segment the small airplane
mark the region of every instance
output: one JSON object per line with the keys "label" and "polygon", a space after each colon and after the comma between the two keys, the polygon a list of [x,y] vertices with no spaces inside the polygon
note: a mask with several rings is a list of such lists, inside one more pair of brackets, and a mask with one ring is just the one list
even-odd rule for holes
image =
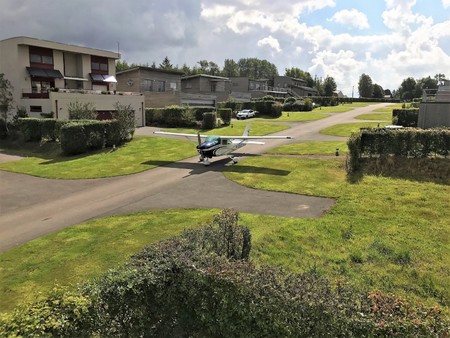
{"label": "small airplane", "polygon": [[[209,159],[215,156],[220,156],[227,155],[230,157],[234,164],[238,163],[235,156],[229,154],[235,150],[249,144],[257,144],[261,145],[265,142],[249,141],[256,139],[294,139],[289,136],[249,136],[250,130],[250,125],[247,126],[242,136],[215,136],[196,134],[179,133],[155,131],[154,134],[181,136],[192,138],[196,137],[198,141],[197,150],[200,155],[199,161],[202,162],[206,166],[210,165]],[[203,137],[204,141],[201,141]]]}

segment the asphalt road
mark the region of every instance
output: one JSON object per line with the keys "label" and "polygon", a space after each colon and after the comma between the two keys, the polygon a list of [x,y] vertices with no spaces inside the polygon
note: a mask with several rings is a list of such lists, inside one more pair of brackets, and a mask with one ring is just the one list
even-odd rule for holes
{"label": "asphalt road", "polygon": [[[199,158],[195,157],[136,174],[114,178],[77,180],[53,180],[0,171],[0,252],[4,251],[39,237],[88,220],[106,216],[137,211],[176,208],[232,208],[242,212],[300,218],[308,218],[319,217],[333,206],[336,201],[332,199],[250,189],[239,185],[226,179],[222,173],[224,166],[229,162],[228,158],[213,159],[211,166],[205,167],[197,162]],[[387,104],[379,104],[353,110],[349,112],[335,114],[323,120],[301,123],[286,131],[277,134],[290,135],[295,140],[268,140],[265,145],[248,145],[239,151],[243,154],[257,154],[286,143],[323,140],[343,140],[340,138],[327,136],[317,133],[322,129],[336,124],[354,122],[353,117],[368,112]],[[137,129],[136,134],[145,135],[153,135],[154,128],[145,127]],[[280,170],[272,172],[275,175],[288,175],[287,171]],[[9,156],[0,154],[0,161],[10,160]],[[249,172],[255,168],[249,167]]]}

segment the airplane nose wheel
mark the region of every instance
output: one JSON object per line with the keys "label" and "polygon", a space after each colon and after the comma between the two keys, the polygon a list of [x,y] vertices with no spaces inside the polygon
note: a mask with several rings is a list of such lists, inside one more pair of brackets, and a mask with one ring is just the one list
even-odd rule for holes
{"label": "airplane nose wheel", "polygon": [[230,158],[233,164],[237,164],[238,163],[238,159],[236,157],[232,156],[230,156]]}

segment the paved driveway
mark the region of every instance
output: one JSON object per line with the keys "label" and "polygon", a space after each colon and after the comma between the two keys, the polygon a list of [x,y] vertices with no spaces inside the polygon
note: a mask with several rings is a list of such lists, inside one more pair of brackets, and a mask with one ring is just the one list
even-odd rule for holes
{"label": "paved driveway", "polygon": [[[319,217],[335,204],[333,199],[257,190],[244,187],[228,180],[223,176],[222,171],[229,158],[214,160],[209,168],[197,163],[196,157],[132,175],[113,178],[90,180],[52,180],[0,171],[0,252],[44,235],[87,220],[110,215],[136,211],[175,208],[231,208],[243,212],[301,218]],[[318,131],[332,125],[349,122],[357,115],[368,112],[386,104],[380,104],[333,115],[325,119],[299,124],[291,129],[277,134],[290,134],[296,140],[270,140],[264,145],[249,145],[242,149],[241,153],[259,154],[273,147],[292,142],[337,139],[319,134]],[[152,135],[153,129],[146,127],[137,130],[137,134]],[[273,171],[273,175],[288,175],[288,171]],[[7,156],[0,155],[0,160],[7,160]]]}

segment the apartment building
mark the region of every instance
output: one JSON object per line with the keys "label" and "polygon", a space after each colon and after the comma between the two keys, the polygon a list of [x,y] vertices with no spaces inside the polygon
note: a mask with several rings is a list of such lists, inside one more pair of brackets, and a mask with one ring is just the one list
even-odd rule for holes
{"label": "apartment building", "polygon": [[292,96],[297,97],[316,96],[319,94],[315,88],[308,87],[306,80],[294,78],[286,76],[276,76],[274,79],[274,86],[277,88],[286,90]]}
{"label": "apartment building", "polygon": [[145,107],[152,108],[161,108],[172,105],[181,105],[181,80],[182,72],[160,69],[151,67],[137,66],[123,71],[117,72],[117,90],[122,91],[128,91],[142,93],[145,98]]}
{"label": "apartment building", "polygon": [[14,37],[0,41],[0,70],[11,83],[13,87],[14,106],[25,107],[30,117],[39,117],[52,113],[56,119],[69,119],[68,107],[71,102],[92,103],[97,110],[99,119],[110,117],[116,103],[131,106],[135,113],[135,126],[143,126],[145,121],[144,98],[142,94],[129,92],[118,92],[115,68],[115,61],[120,58],[119,54],[114,52],[27,37]]}

